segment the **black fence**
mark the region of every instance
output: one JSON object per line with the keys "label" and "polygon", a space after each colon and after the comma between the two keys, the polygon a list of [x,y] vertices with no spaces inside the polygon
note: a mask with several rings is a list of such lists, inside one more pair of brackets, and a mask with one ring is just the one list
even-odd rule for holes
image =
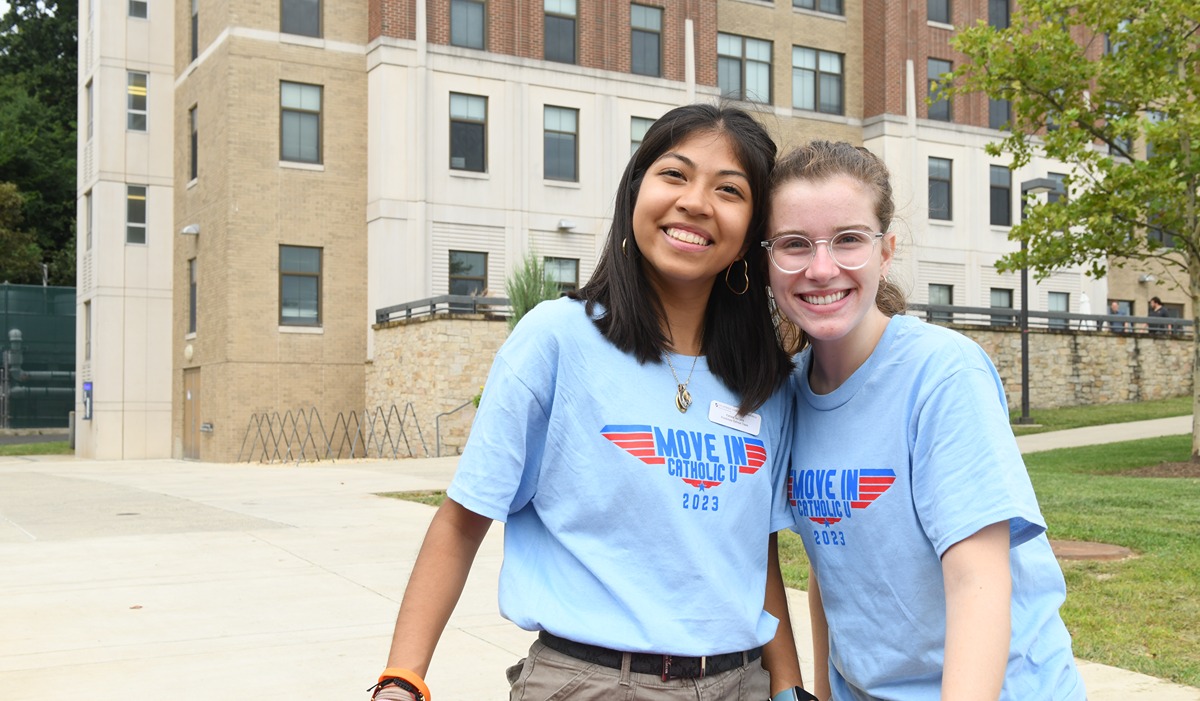
{"label": "black fence", "polygon": [[[1101,314],[1085,314],[1029,310],[1027,328],[1064,331],[1086,331],[1131,334],[1157,334],[1190,337],[1193,331],[1193,321],[1189,319]],[[1022,311],[1018,309],[918,304],[911,304],[908,308],[909,315],[920,316],[930,323],[1017,328],[1021,326]]]}
{"label": "black fence", "polygon": [[442,295],[378,309],[376,313],[376,323],[410,319],[418,317],[442,314],[479,314],[498,319],[507,319],[511,314],[511,306],[509,300],[503,297],[487,297],[468,295]]}

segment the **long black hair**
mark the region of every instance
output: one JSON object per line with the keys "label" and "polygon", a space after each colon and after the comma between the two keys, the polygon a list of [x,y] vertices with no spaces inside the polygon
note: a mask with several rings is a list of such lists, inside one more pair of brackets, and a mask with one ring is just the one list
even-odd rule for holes
{"label": "long black hair", "polygon": [[[602,334],[620,350],[633,354],[640,363],[661,362],[670,345],[664,329],[665,314],[661,300],[645,274],[631,223],[640,185],[649,167],[663,154],[692,135],[711,132],[727,137],[749,182],[753,211],[746,236],[745,275],[736,261],[726,281],[723,275],[716,278],[706,308],[701,349],[713,374],[740,397],[739,409],[743,414],[760,407],[783,382],[794,366],[778,341],[769,309],[766,251],[758,243],[765,238],[770,177],[778,148],[765,129],[744,110],[728,105],[691,104],[672,109],[653,123],[624,171],[615,198],[613,221],[600,260],[588,283],[570,296],[586,302],[586,307]],[[596,304],[603,306],[603,314],[595,317]],[[744,294],[736,294],[744,285],[749,282]]]}

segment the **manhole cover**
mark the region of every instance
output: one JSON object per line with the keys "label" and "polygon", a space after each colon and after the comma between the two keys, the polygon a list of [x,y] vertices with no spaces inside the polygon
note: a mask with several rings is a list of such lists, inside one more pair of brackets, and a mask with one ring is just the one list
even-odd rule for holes
{"label": "manhole cover", "polygon": [[1122,546],[1095,542],[1056,540],[1051,539],[1050,543],[1055,554],[1059,558],[1069,560],[1122,560],[1135,556],[1132,550]]}

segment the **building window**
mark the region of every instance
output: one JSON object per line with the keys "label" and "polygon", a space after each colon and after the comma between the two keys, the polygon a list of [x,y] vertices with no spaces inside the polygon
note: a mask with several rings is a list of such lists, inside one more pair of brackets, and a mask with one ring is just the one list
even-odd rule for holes
{"label": "building window", "polygon": [[[1162,122],[1166,119],[1166,114],[1160,111],[1154,110],[1147,110],[1145,116],[1148,126],[1152,127]],[[1151,160],[1154,156],[1155,152],[1155,147],[1154,140],[1147,134],[1145,141],[1145,157],[1147,161]]]}
{"label": "building window", "polygon": [[951,4],[950,0],[927,0],[927,17],[928,21],[948,24],[952,24],[951,9]]}
{"label": "building window", "polygon": [[837,115],[844,114],[843,93],[843,54],[809,48],[794,46],[792,60],[793,108],[808,110]]}
{"label": "building window", "polygon": [[844,14],[842,0],[793,0],[792,4],[794,8],[806,9],[824,13],[838,15],[840,16]]}
{"label": "building window", "polygon": [[321,163],[321,118],[322,86],[285,82],[281,82],[281,117],[280,121],[281,141],[281,160],[311,163]]}
{"label": "building window", "polygon": [[771,42],[725,33],[718,33],[718,86],[722,96],[731,99],[769,103],[771,99],[770,84]]}
{"label": "building window", "polygon": [[451,0],[450,7],[450,43],[454,46],[477,49],[485,49],[485,3],[481,0]]}
{"label": "building window", "polygon": [[[990,288],[990,307],[1000,309],[1006,309],[1011,310],[1013,307],[1013,290],[1004,288]],[[992,314],[990,317],[990,322],[992,326],[1012,326],[1016,324],[1016,315],[1009,313],[1007,314]]]}
{"label": "building window", "polygon": [[449,294],[454,295],[474,296],[483,294],[487,288],[487,253],[481,252],[457,251],[451,250],[449,254]]}
{"label": "building window", "polygon": [[188,260],[188,276],[189,280],[188,297],[188,320],[187,333],[194,334],[197,328],[197,258],[192,258]]}
{"label": "building window", "polygon": [[322,248],[281,245],[279,262],[280,278],[280,302],[279,325],[319,326],[321,322]]}
{"label": "building window", "polygon": [[544,261],[544,274],[546,279],[555,283],[558,287],[560,294],[565,294],[576,291],[578,287],[578,274],[579,260],[575,259],[546,257]]}
{"label": "building window", "polygon": [[147,187],[139,185],[127,185],[127,221],[126,244],[145,244],[147,240]]}
{"label": "building window", "polygon": [[93,83],[90,79],[86,84],[85,89],[86,111],[86,118],[87,140],[91,140],[93,135],[94,125],[94,98]]}
{"label": "building window", "polygon": [[928,105],[928,118],[943,121],[951,121],[952,117],[951,103],[949,98],[945,96],[938,97],[937,87],[941,76],[952,71],[952,65],[950,61],[931,58],[927,60],[927,73],[928,87],[927,96],[931,101]]}
{"label": "building window", "polygon": [[990,224],[1000,226],[1011,226],[1012,222],[1012,198],[1011,172],[1007,167],[991,165],[989,170],[990,184]]}
{"label": "building window", "polygon": [[83,305],[84,310],[83,319],[83,330],[84,360],[90,360],[92,347],[92,310],[90,301],[85,301]]}
{"label": "building window", "polygon": [[1105,34],[1104,54],[1108,55],[1112,55],[1119,52],[1124,42],[1120,35],[1128,31],[1130,20],[1125,19],[1118,22],[1117,32]]}
{"label": "building window", "polygon": [[85,232],[86,250],[91,250],[93,241],[93,196],[91,190],[84,194],[85,226]]}
{"label": "building window", "polygon": [[1004,29],[1010,27],[1010,4],[1009,0],[988,0],[988,22],[991,27],[998,29]]}
{"label": "building window", "polygon": [[[1069,312],[1069,293],[1065,292],[1053,292],[1048,292],[1048,311],[1065,313]],[[1069,321],[1066,319],[1054,318],[1050,318],[1047,325],[1051,328],[1067,328]]]}
{"label": "building window", "polygon": [[289,34],[317,37],[321,37],[321,0],[281,0],[281,14],[280,31]]}
{"label": "building window", "polygon": [[989,98],[989,127],[993,129],[1002,130],[1010,128],[1011,116],[1011,104],[1009,100],[1003,99],[993,99]]}
{"label": "building window", "polygon": [[191,0],[191,7],[190,36],[190,59],[194,61],[198,56],[198,50],[199,0]]}
{"label": "building window", "polygon": [[577,0],[544,0],[544,56],[545,60],[567,63],[576,63],[576,40]]}
{"label": "building window", "polygon": [[[931,283],[928,288],[929,298],[928,304],[938,306],[953,306],[953,285]],[[945,311],[938,311],[933,313],[931,317],[932,321],[940,323],[953,323],[953,313]]]}
{"label": "building window", "polygon": [[655,120],[646,118],[636,117],[632,117],[631,122],[631,155],[637,151],[641,144],[647,131],[651,127]]}
{"label": "building window", "polygon": [[486,172],[487,97],[450,93],[450,169]]}
{"label": "building window", "polygon": [[1155,209],[1162,209],[1156,205],[1148,212],[1147,217],[1150,225],[1146,228],[1146,234],[1148,241],[1153,242],[1151,249],[1155,248],[1155,244],[1160,247],[1168,248],[1172,248],[1176,247],[1177,241],[1176,237],[1173,233],[1155,225],[1163,220],[1163,214]]}
{"label": "building window", "polygon": [[930,157],[928,161],[928,185],[929,189],[928,202],[930,219],[947,220],[952,220],[952,160]]}
{"label": "building window", "polygon": [[147,0],[129,0],[128,5],[128,16],[135,18],[148,18],[148,4]]}
{"label": "building window", "polygon": [[190,140],[189,145],[189,180],[195,180],[198,176],[198,137],[197,106],[194,106],[189,109],[188,115]]}
{"label": "building window", "polygon": [[578,118],[578,110],[547,105],[544,109],[544,178],[550,180],[578,182],[577,146],[578,134],[577,128]]}
{"label": "building window", "polygon": [[631,4],[631,73],[657,77],[662,75],[661,64],[663,11],[661,8],[635,4]]}
{"label": "building window", "polygon": [[132,71],[127,73],[127,129],[133,131],[147,131],[147,85],[148,77],[146,73]]}

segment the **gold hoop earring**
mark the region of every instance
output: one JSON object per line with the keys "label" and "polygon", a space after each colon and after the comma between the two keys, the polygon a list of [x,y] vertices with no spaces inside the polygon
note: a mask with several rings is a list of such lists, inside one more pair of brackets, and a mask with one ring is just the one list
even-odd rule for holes
{"label": "gold hoop earring", "polygon": [[[744,295],[749,290],[750,284],[748,276],[748,262],[743,258],[732,261],[726,271],[725,282],[730,291],[739,296]],[[743,266],[744,288],[740,291],[735,290],[730,283],[729,276],[733,265],[737,262],[743,262]]]}
{"label": "gold hoop earring", "polygon": [[623,239],[621,246],[623,256],[628,257],[627,248],[627,241],[628,241],[627,237]]}

